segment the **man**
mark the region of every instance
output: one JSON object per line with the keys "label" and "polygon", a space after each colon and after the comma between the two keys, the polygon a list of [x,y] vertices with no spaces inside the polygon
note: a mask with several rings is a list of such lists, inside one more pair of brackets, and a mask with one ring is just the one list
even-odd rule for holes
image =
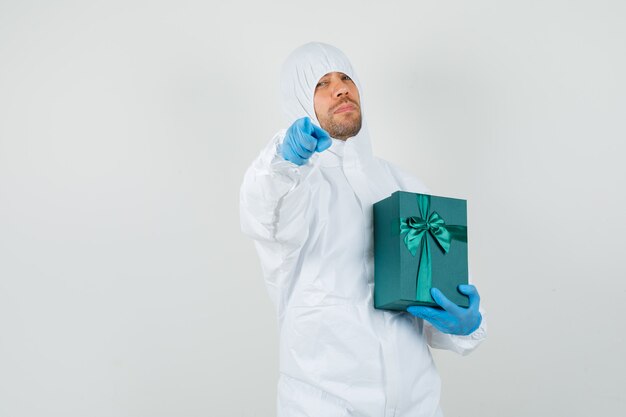
{"label": "man", "polygon": [[448,349],[463,354],[470,353],[486,336],[486,329],[479,310],[479,297],[474,286],[459,287],[470,297],[470,307],[466,309],[453,305],[439,292],[432,290],[433,298],[446,309],[442,310],[420,307],[409,307],[411,313],[376,310],[373,306],[373,238],[372,205],[397,190],[429,192],[421,182],[389,163],[373,156],[365,116],[363,91],[351,64],[343,53],[329,44],[309,43],[295,50],[284,64],[281,79],[283,109],[291,127],[278,132],[246,172],[240,193],[241,229],[255,240],[269,294],[277,309],[279,325],[280,371],[277,406],[279,417],[393,416],[398,417],[440,416],[440,380],[428,347]]}

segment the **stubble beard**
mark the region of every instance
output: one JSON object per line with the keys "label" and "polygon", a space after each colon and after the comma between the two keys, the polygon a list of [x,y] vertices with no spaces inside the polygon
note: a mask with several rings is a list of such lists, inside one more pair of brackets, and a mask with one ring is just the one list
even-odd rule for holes
{"label": "stubble beard", "polygon": [[[336,139],[344,140],[357,135],[361,128],[362,122],[361,113],[360,115],[360,109],[356,111],[358,114],[345,117],[342,115],[336,115],[333,113],[329,113],[326,125],[321,127],[328,132],[330,136]],[[342,121],[338,120],[342,117]]]}

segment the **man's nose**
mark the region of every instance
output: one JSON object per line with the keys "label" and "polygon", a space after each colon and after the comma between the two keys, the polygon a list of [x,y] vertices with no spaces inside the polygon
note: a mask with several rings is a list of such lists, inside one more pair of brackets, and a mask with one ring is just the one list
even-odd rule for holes
{"label": "man's nose", "polygon": [[337,97],[341,97],[342,95],[346,95],[348,94],[348,90],[347,86],[343,85],[339,85],[341,86],[338,86],[335,92],[335,96]]}

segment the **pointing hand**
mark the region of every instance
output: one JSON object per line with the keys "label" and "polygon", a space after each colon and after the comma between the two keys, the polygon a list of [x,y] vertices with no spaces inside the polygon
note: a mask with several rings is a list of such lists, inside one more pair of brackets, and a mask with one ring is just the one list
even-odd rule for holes
{"label": "pointing hand", "polygon": [[295,121],[288,129],[281,148],[281,152],[284,159],[294,163],[299,166],[305,164],[315,151],[322,152],[331,146],[332,141],[329,135],[321,128],[313,124],[308,117],[304,117]]}

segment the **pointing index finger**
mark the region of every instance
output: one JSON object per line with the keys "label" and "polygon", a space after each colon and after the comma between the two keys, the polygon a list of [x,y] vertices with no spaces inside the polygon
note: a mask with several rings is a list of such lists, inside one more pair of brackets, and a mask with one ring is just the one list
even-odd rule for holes
{"label": "pointing index finger", "polygon": [[332,141],[329,135],[325,130],[320,127],[316,126],[315,124],[311,124],[312,128],[312,136],[317,139],[317,146],[316,151],[321,152],[327,149],[332,145]]}
{"label": "pointing index finger", "polygon": [[315,124],[311,123],[311,129],[312,127],[311,134],[312,136],[318,139],[323,139],[321,138],[329,137],[328,133],[323,129]]}

